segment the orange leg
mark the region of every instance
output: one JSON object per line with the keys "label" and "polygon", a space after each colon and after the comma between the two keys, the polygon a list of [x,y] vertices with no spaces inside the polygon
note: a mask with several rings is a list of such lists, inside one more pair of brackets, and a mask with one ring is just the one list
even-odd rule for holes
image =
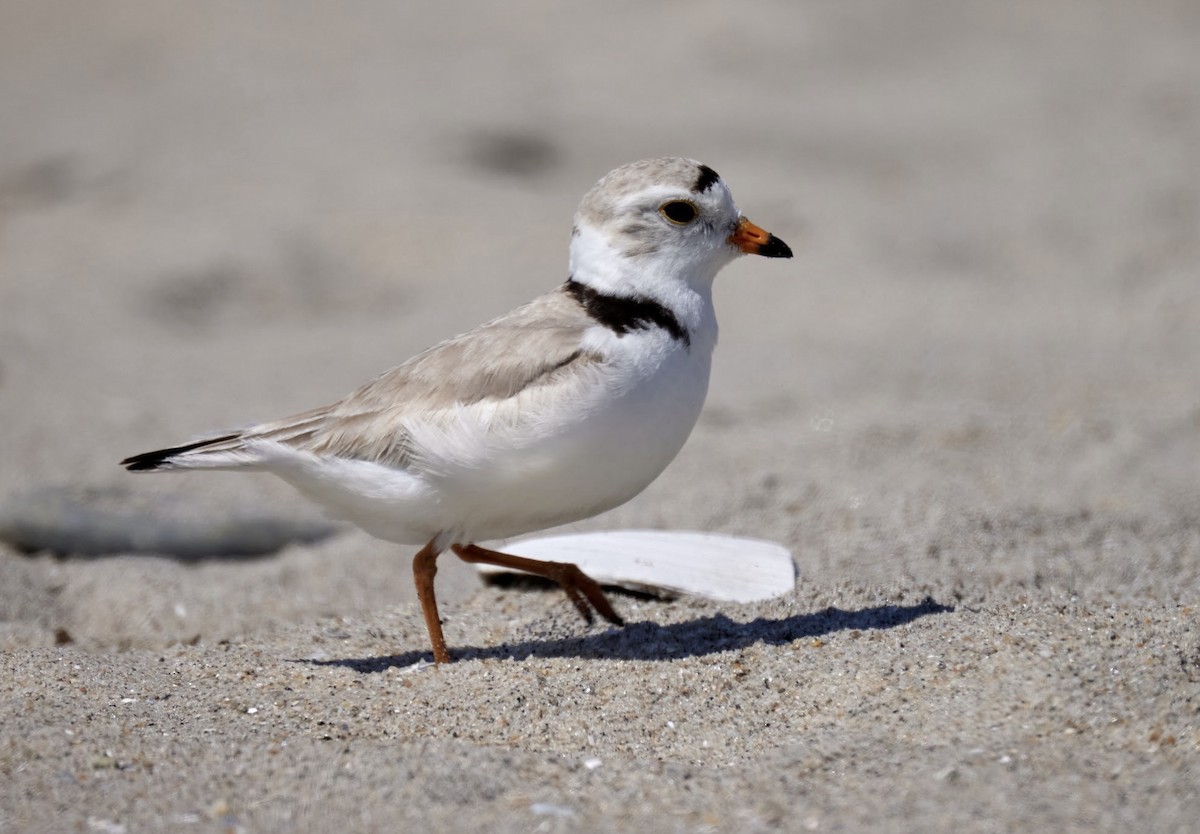
{"label": "orange leg", "polygon": [[421,604],[428,633],[431,640],[435,664],[450,663],[451,659],[443,633],[437,607],[434,586],[434,578],[436,574],[436,560],[441,551],[433,549],[436,539],[431,541],[414,556],[413,567],[414,577],[418,598]]}
{"label": "orange leg", "polygon": [[625,622],[613,609],[597,583],[585,574],[575,564],[530,559],[485,549],[474,544],[450,546],[454,553],[468,563],[483,563],[520,570],[552,580],[559,584],[587,622],[593,622],[592,609],[614,624],[621,625]]}

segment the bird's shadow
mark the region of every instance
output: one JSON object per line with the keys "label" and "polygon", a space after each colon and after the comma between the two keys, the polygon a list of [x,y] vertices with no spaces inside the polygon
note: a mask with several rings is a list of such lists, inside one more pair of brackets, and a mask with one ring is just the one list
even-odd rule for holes
{"label": "bird's shadow", "polygon": [[[703,656],[747,647],[756,643],[780,645],[841,631],[889,629],[928,615],[954,612],[954,608],[927,597],[917,604],[877,606],[850,611],[832,607],[816,612],[775,619],[760,618],[744,623],[736,622],[721,614],[664,626],[651,622],[639,622],[609,629],[603,633],[556,639],[532,640],[486,647],[474,646],[451,648],[453,660],[524,660],[531,657],[546,658],[609,659],[661,661]],[[398,667],[407,667],[432,658],[429,651],[411,651],[395,655],[365,658],[299,659],[295,661],[321,666],[340,666],[362,673],[375,673]]]}

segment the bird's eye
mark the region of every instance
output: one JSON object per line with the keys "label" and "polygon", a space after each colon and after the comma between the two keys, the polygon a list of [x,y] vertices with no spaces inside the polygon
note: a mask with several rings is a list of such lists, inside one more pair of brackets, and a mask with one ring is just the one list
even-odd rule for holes
{"label": "bird's eye", "polygon": [[662,215],[669,221],[677,225],[685,225],[693,221],[697,215],[697,209],[691,202],[681,201],[670,201],[662,205],[659,210]]}

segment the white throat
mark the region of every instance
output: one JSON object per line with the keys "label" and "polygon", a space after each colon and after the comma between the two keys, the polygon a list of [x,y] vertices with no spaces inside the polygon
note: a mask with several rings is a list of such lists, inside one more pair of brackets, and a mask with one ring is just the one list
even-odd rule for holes
{"label": "white throat", "polygon": [[700,262],[683,257],[678,252],[662,251],[645,254],[628,255],[613,245],[609,237],[585,222],[578,222],[570,245],[569,268],[571,278],[603,294],[626,298],[652,299],[669,308],[691,333],[711,330],[715,344],[716,319],[712,301],[712,285],[716,274],[726,261],[714,257]]}

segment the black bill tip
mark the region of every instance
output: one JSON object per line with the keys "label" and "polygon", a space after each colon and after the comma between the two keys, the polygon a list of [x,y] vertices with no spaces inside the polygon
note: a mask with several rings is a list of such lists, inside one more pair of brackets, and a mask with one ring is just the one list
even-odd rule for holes
{"label": "black bill tip", "polygon": [[792,251],[786,243],[771,233],[766,242],[759,247],[756,254],[766,257],[773,258],[789,258],[793,257]]}

